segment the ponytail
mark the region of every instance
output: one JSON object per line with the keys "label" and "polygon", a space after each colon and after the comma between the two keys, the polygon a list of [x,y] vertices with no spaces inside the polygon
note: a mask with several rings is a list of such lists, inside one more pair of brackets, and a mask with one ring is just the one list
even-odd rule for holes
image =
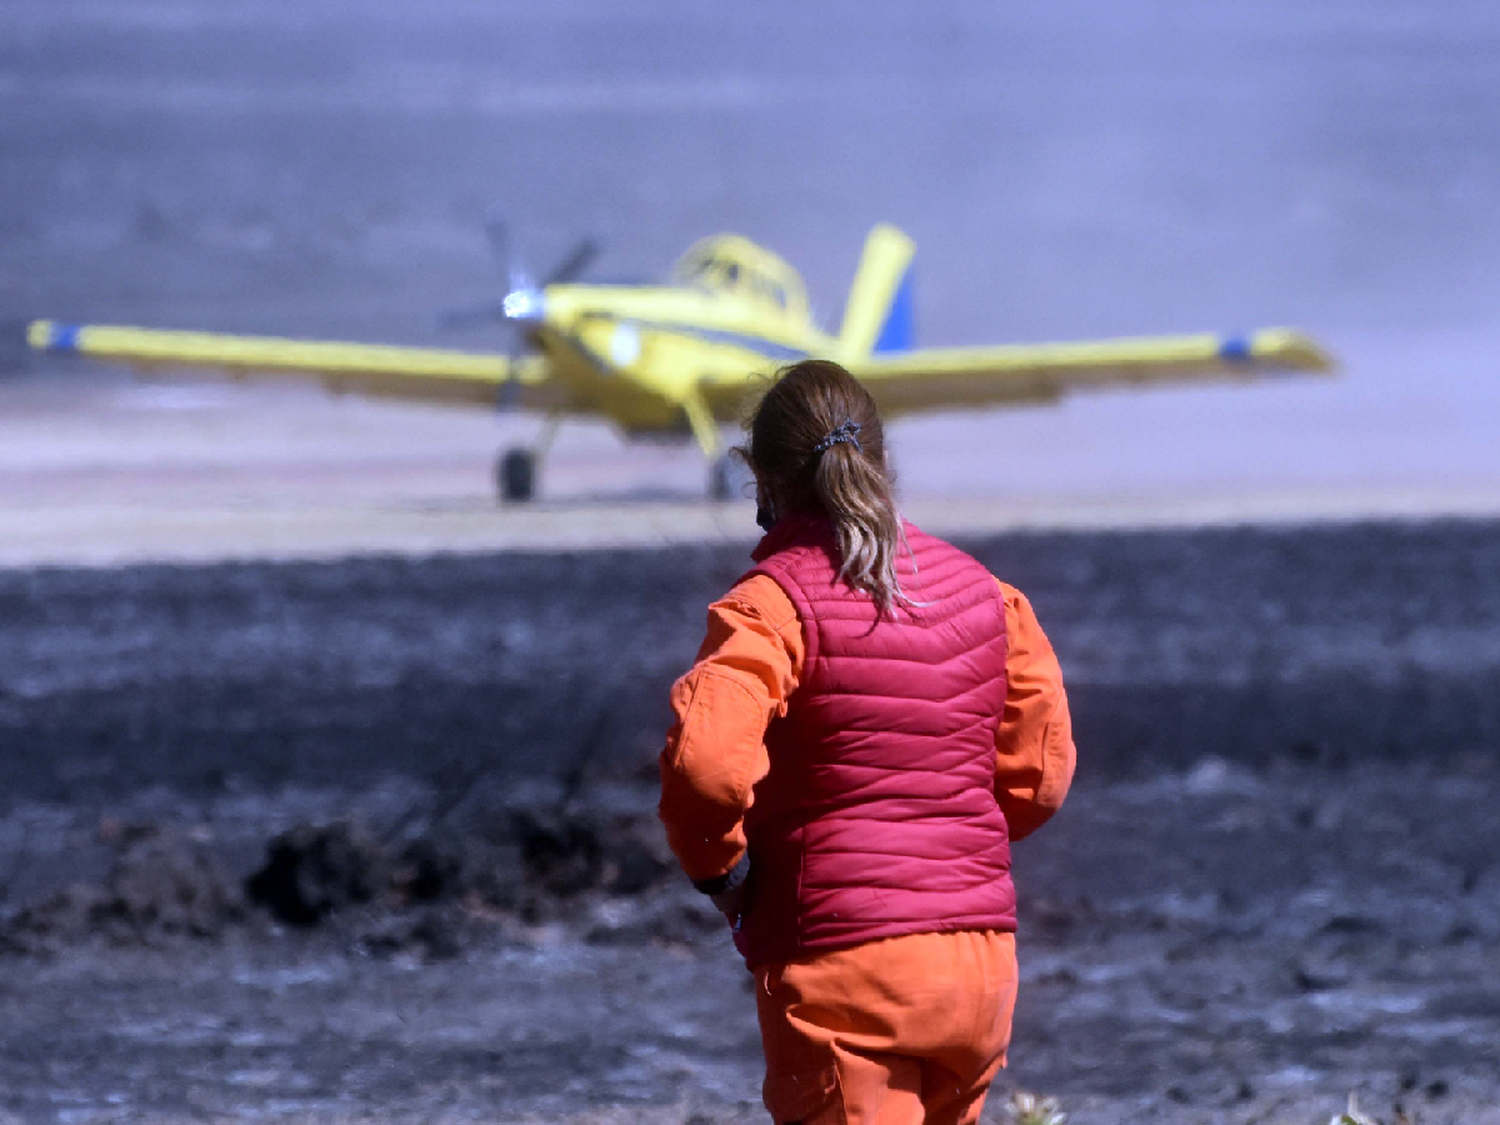
{"label": "ponytail", "polygon": [[902,540],[901,525],[893,503],[889,479],[881,468],[872,464],[856,445],[840,443],[821,453],[812,480],[820,504],[832,521],[840,564],[838,575],[853,588],[869,593],[883,615],[889,614],[896,603],[910,601],[901,588],[896,570],[897,552]]}
{"label": "ponytail", "polygon": [[789,510],[821,510],[832,523],[839,564],[839,577],[854,589],[869,593],[882,616],[889,615],[898,603],[914,604],[901,588],[895,563],[904,538],[894,502],[879,416],[869,392],[842,367],[829,361],[807,360],[784,369],[758,405],[748,425],[750,440],[745,456],[756,476],[764,505],[784,514]]}

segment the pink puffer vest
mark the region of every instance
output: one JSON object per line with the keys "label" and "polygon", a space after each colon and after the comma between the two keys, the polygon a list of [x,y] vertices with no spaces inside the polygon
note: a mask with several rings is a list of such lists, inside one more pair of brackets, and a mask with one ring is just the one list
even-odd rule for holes
{"label": "pink puffer vest", "polygon": [[831,525],[820,517],[790,517],[779,522],[754,551],[755,570],[776,580],[797,608],[806,641],[805,669],[784,717],[772,721],[766,735],[771,771],[756,787],[746,824],[751,864],[748,906],[735,941],[750,966],[908,933],[978,929],[1015,930],[1015,905],[1006,822],[994,799],[995,735],[1006,696],[1004,604],[997,584],[984,567],[965,553],[906,524],[910,553],[903,551],[897,569],[904,591],[919,605],[898,607],[895,619],[878,619],[872,599],[839,581]]}

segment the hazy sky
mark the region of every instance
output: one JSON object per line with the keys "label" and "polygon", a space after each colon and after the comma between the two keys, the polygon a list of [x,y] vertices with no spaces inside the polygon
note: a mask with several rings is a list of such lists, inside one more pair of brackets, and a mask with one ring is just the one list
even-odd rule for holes
{"label": "hazy sky", "polygon": [[485,204],[501,199],[540,259],[588,229],[608,242],[601,269],[656,275],[698,234],[733,228],[765,240],[804,268],[826,319],[835,319],[864,228],[881,218],[906,226],[920,241],[923,328],[937,341],[1293,321],[1328,325],[1451,324],[1490,319],[1500,241],[1500,12],[1489,3],[1115,3],[1110,0],[1020,6],[989,3],[758,5],[436,2],[11,0],[0,12],[0,225],[7,250],[0,286],[5,315],[47,311],[86,292],[90,306],[255,322],[284,300],[311,316],[346,316],[340,298],[425,308],[494,284],[477,226]]}

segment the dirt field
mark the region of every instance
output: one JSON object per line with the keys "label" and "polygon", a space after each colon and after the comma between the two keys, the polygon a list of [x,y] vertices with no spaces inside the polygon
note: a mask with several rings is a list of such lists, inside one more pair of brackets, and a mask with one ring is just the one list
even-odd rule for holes
{"label": "dirt field", "polygon": [[[1023,989],[1012,1068],[1001,1083],[1057,1094],[1078,1122],[1275,1122],[1322,1125],[1353,1087],[1379,1117],[1471,1125],[1494,1121],[1500,1077],[1492,1047],[1500,1022],[1492,969],[1500,940],[1494,801],[1500,780],[1489,762],[1332,770],[1284,762],[1254,771],[1213,759],[1149,782],[1084,785],[1058,823],[1017,853],[1022,902]],[[312,931],[276,925],[256,906],[211,938],[91,933],[46,956],[7,957],[0,1042],[0,1105],[18,1120],[757,1121],[759,1065],[752,1001],[726,938],[675,879],[669,876],[633,897],[588,890],[554,899],[539,915],[434,904],[351,908]],[[107,806],[128,823],[175,823],[242,875],[270,829],[294,820],[355,816],[380,827],[422,790],[389,786],[381,792],[310,791],[193,800],[156,793]],[[9,839],[29,831],[30,863],[119,849],[99,841],[94,813],[28,806],[0,821]],[[645,792],[594,790],[594,814],[650,802]]]}
{"label": "dirt field", "polygon": [[[754,1120],[759,1064],[750,1001],[725,939],[666,867],[638,857],[652,834],[648,774],[664,722],[664,686],[695,647],[703,603],[744,565],[741,545],[646,550],[377,557],[346,561],[12,570],[0,574],[1,883],[5,887],[0,1106],[19,1120]],[[1077,1122],[1324,1122],[1353,1087],[1381,1117],[1470,1124],[1492,1120],[1500,1089],[1492,1046],[1500,1024],[1491,968],[1500,949],[1494,801],[1500,789],[1500,524],[1435,522],[1292,529],[1015,534],[966,541],[989,565],[1029,591],[1065,662],[1084,760],[1078,792],[1056,824],[1018,852],[1025,986],[1013,1068],[1004,1082],[1059,1095]],[[312,928],[279,921],[243,890],[279,831],[349,819],[377,840],[363,899],[340,890]],[[557,827],[560,784],[580,802]]]}
{"label": "dirt field", "polygon": [[[0,1112],[16,1120],[758,1121],[759,1058],[750,1000],[724,935],[660,856],[647,777],[665,722],[665,687],[696,646],[703,605],[741,572],[752,535],[749,506],[703,503],[692,450],[626,448],[598,426],[565,430],[535,507],[496,509],[487,473],[496,446],[527,439],[535,421],[326,398],[300,391],[139,384],[92,377],[0,387],[0,843]],[[897,432],[909,515],[957,538],[1032,597],[1065,663],[1084,762],[1078,793],[1054,828],[1019,851],[1024,988],[1013,1068],[1001,1084],[1059,1095],[1076,1123],[1322,1123],[1355,1087],[1382,1119],[1478,1125],[1500,1099],[1492,1049],[1500,1006],[1487,970],[1500,952],[1494,801],[1500,786],[1500,526],[1487,472],[1346,485],[1228,473],[1186,490],[1169,470],[1111,485],[1061,472],[1054,493],[1032,487],[1054,462],[1025,460],[1068,433],[991,415],[1001,452],[973,459],[975,419],[925,419]],[[277,916],[287,900],[248,890],[279,834],[348,822],[365,843],[293,878],[310,925]],[[977,463],[996,475],[970,495],[951,485]],[[1113,447],[1127,463],[1142,434]]]}

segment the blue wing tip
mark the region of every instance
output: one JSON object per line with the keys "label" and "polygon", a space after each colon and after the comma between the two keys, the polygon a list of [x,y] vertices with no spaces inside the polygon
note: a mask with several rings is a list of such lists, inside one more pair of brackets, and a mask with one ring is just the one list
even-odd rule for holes
{"label": "blue wing tip", "polygon": [[54,351],[72,351],[77,350],[79,334],[83,326],[50,321],[35,321],[30,324],[27,331],[27,338],[32,347],[39,350]]}
{"label": "blue wing tip", "polygon": [[1241,362],[1248,361],[1252,356],[1252,347],[1250,339],[1243,335],[1227,336],[1221,340],[1218,351],[1219,358],[1228,362]]}

